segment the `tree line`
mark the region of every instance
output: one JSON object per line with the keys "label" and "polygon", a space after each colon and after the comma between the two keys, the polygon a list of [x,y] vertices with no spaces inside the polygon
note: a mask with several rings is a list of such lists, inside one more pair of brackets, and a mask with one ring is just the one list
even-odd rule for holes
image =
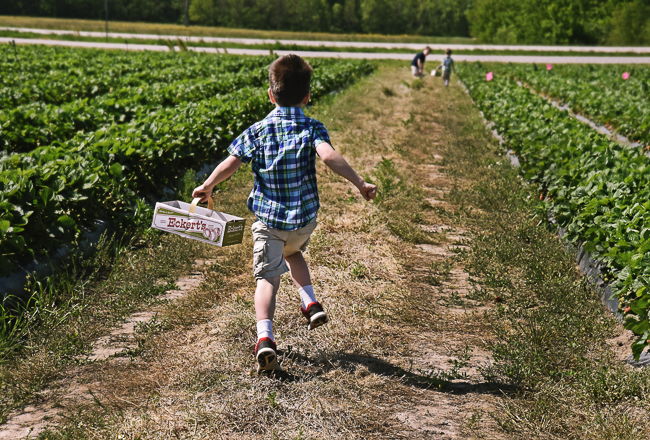
{"label": "tree line", "polygon": [[467,17],[470,23],[470,33],[480,41],[510,44],[575,44],[650,45],[650,0],[476,0],[468,11]]}
{"label": "tree line", "polygon": [[[105,0],[0,0],[0,15],[87,19],[94,19],[101,20],[105,19]],[[136,21],[170,23],[181,23],[184,16],[184,0],[108,0],[109,12],[109,19],[117,21]]]}
{"label": "tree line", "polygon": [[[650,0],[190,0],[190,23],[205,25],[256,29],[344,33],[401,34],[436,36],[474,36],[479,42],[517,44],[597,44],[650,45]],[[0,2],[0,15],[16,15],[69,18],[104,19],[104,0],[15,0]],[[182,23],[184,18],[184,0],[108,0],[110,20]]]}

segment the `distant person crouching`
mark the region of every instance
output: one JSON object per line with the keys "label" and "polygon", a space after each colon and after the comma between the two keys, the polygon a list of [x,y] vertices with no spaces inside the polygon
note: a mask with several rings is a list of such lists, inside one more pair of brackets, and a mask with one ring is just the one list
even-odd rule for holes
{"label": "distant person crouching", "polygon": [[445,86],[448,86],[451,74],[452,68],[455,74],[454,60],[451,58],[452,50],[448,48],[445,52],[446,54],[446,58],[444,58],[441,65],[436,68],[437,70],[442,68],[442,75]]}
{"label": "distant person crouching", "polygon": [[416,55],[413,59],[411,63],[411,67],[412,73],[415,78],[420,78],[423,74],[424,65],[427,55],[431,52],[431,48],[427,46],[424,50]]}

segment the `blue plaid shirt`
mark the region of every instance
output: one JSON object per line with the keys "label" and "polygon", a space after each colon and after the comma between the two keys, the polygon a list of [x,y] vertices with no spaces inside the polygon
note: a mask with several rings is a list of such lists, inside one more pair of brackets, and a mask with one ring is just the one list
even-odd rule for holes
{"label": "blue plaid shirt", "polygon": [[289,231],[304,227],[315,218],[320,205],[319,201],[316,176],[316,146],[323,142],[331,143],[327,130],[321,122],[305,116],[301,108],[295,107],[278,107],[264,119],[256,123],[243,132],[228,148],[228,152],[245,163],[250,163],[255,177],[254,187],[248,199],[248,209],[256,215],[258,219],[271,228]]}

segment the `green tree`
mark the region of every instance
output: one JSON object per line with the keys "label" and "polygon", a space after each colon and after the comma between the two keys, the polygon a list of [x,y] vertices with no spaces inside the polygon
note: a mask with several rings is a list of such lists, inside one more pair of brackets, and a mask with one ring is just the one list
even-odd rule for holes
{"label": "green tree", "polygon": [[361,13],[361,26],[364,32],[368,33],[383,34],[389,34],[394,33],[399,30],[399,17],[394,12],[394,3],[389,0],[362,0],[360,5]]}
{"label": "green tree", "polygon": [[471,4],[471,0],[406,0],[402,12],[403,16],[407,18],[405,33],[417,33],[427,35],[452,36],[465,36],[469,35],[469,26],[467,18],[467,10]]}
{"label": "green tree", "polygon": [[343,11],[343,6],[339,3],[335,3],[332,7],[332,15],[331,13],[332,21],[332,31],[342,31]]}
{"label": "green tree", "polygon": [[358,2],[355,0],[345,0],[343,7],[343,14],[342,21],[343,29],[347,32],[360,32],[361,30],[359,23],[360,22],[358,12]]}
{"label": "green tree", "polygon": [[205,25],[211,25],[215,24],[215,6],[213,0],[193,0],[190,5],[189,15],[192,22],[196,22]]}
{"label": "green tree", "polygon": [[597,0],[476,0],[468,14],[471,34],[483,42],[530,44],[594,44],[603,40],[602,25],[608,18],[616,1],[604,2]]}
{"label": "green tree", "polygon": [[650,1],[636,0],[621,4],[613,13],[611,20],[611,30],[606,41],[611,45],[632,46],[646,45],[650,44]]}

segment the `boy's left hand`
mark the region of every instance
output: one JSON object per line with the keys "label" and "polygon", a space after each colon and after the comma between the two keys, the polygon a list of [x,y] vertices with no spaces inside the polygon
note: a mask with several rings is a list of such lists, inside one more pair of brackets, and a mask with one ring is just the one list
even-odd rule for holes
{"label": "boy's left hand", "polygon": [[193,190],[192,197],[195,198],[201,198],[200,202],[207,202],[210,197],[212,193],[212,190],[207,188],[203,185],[201,185]]}

